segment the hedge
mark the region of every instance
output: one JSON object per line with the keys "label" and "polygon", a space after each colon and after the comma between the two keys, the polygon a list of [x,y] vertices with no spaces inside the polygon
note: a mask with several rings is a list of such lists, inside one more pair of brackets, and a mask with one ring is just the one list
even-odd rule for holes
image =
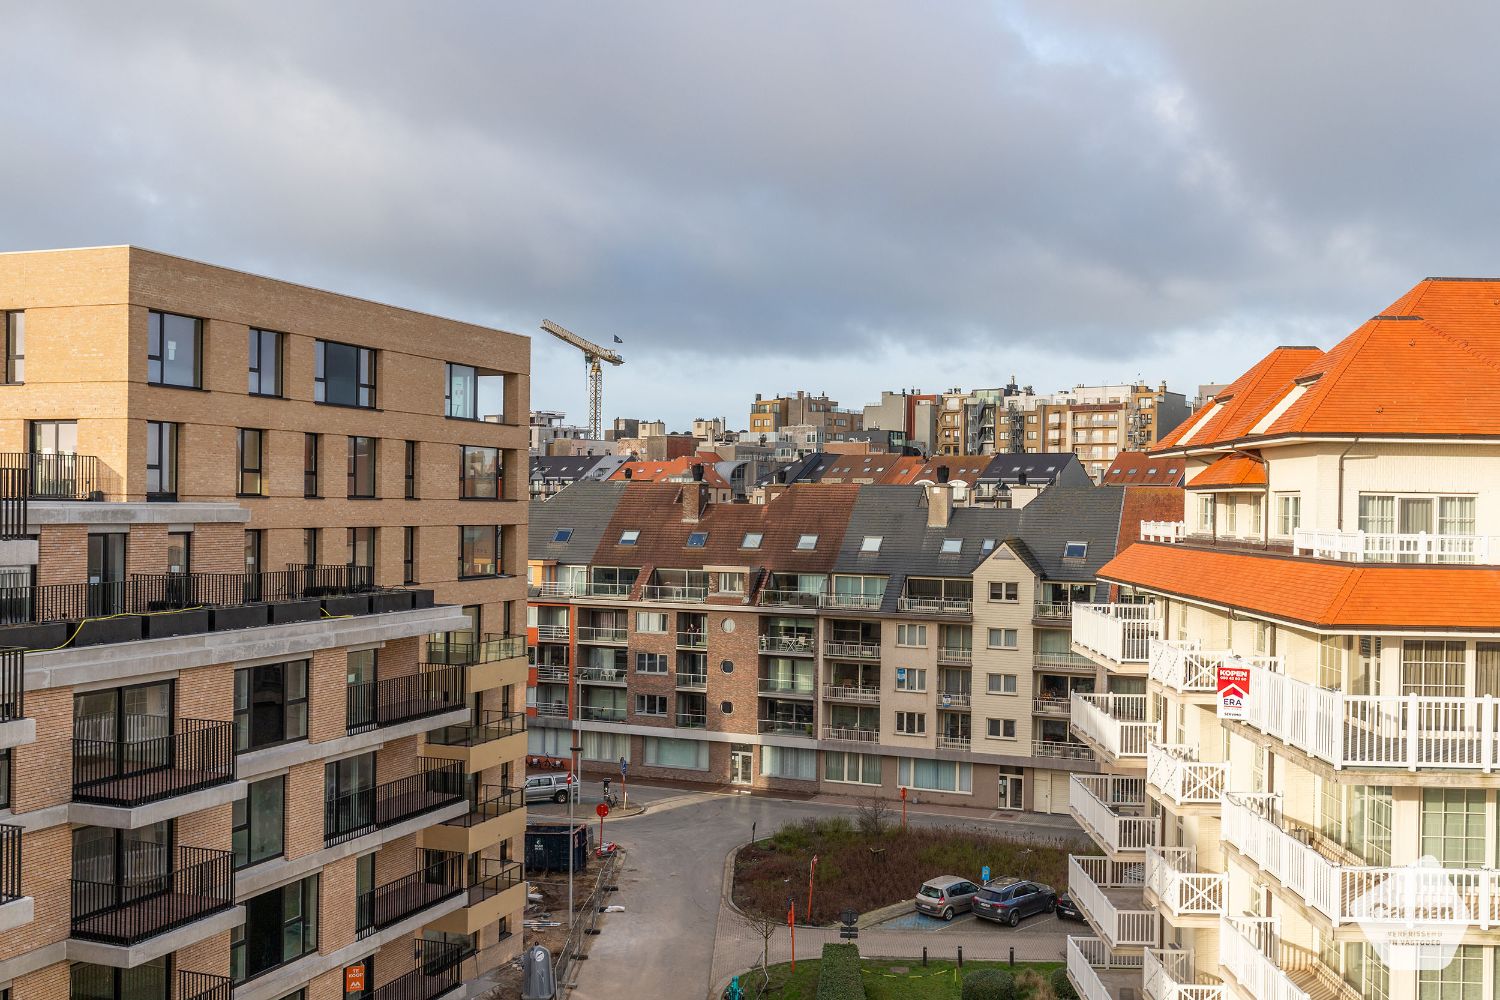
{"label": "hedge", "polygon": [[1050,985],[1057,1000],[1079,1000],[1079,996],[1068,976],[1065,968],[1054,969],[1049,977]]}
{"label": "hedge", "polygon": [[1017,995],[1014,978],[1008,971],[997,969],[983,969],[966,974],[963,978],[961,996],[963,1000],[1016,1000]]}
{"label": "hedge", "polygon": [[866,1000],[860,968],[860,957],[857,945],[852,943],[842,944],[829,943],[823,946],[816,996],[817,1000]]}

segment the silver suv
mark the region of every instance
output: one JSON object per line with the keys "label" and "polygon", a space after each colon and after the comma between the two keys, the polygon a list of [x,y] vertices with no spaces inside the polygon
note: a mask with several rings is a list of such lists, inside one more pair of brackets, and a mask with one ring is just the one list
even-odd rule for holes
{"label": "silver suv", "polygon": [[560,803],[566,803],[570,787],[575,803],[579,797],[579,783],[569,775],[562,774],[528,776],[524,788],[524,799],[526,803],[551,800]]}
{"label": "silver suv", "polygon": [[955,876],[942,876],[927,881],[920,888],[915,898],[915,905],[918,912],[940,917],[944,921],[953,920],[954,914],[969,911],[979,887],[974,882]]}

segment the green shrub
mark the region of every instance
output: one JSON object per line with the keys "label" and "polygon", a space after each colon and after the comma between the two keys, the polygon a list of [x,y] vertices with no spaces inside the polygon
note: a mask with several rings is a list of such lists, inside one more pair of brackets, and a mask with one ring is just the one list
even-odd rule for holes
{"label": "green shrub", "polygon": [[1054,994],[1058,1000],[1079,1000],[1078,994],[1068,977],[1065,968],[1057,968],[1050,974],[1049,981]]}
{"label": "green shrub", "polygon": [[1012,975],[1007,971],[998,969],[984,969],[965,974],[963,978],[961,996],[963,1000],[1016,1000],[1017,996],[1015,981]]}
{"label": "green shrub", "polygon": [[864,1000],[865,994],[860,969],[860,957],[857,945],[852,943],[844,944],[829,943],[823,946],[816,996],[817,1000]]}

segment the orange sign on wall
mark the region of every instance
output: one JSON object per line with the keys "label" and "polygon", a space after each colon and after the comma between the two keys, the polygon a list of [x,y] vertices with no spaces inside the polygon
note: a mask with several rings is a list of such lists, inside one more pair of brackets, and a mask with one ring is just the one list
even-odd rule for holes
{"label": "orange sign on wall", "polygon": [[345,967],[345,993],[359,993],[364,992],[366,985],[366,970],[363,964]]}

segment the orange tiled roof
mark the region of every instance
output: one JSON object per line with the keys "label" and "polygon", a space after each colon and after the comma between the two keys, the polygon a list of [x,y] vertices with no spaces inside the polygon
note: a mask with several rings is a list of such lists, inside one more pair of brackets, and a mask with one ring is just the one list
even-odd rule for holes
{"label": "orange tiled roof", "polygon": [[1324,354],[1316,347],[1283,347],[1274,350],[1220,393],[1197,414],[1185,421],[1161,439],[1153,450],[1158,452],[1179,447],[1196,447],[1232,440],[1245,435],[1261,416],[1286,392],[1294,378]]}
{"label": "orange tiled roof", "polygon": [[[660,482],[686,480],[690,477],[690,468],[696,465],[703,465],[703,481],[714,488],[727,489],[732,486],[717,470],[713,464],[718,458],[711,453],[701,453],[697,456],[687,456],[661,461],[642,461],[622,463],[610,476],[609,480],[620,481],[628,479],[634,482]],[[631,473],[626,475],[627,468]]]}
{"label": "orange tiled roof", "polygon": [[1214,487],[1227,487],[1265,485],[1267,481],[1264,462],[1246,455],[1234,454],[1218,458],[1192,479],[1188,486],[1194,490]]}
{"label": "orange tiled roof", "polygon": [[1201,549],[1190,546],[1142,543],[1129,546],[1099,570],[1100,579],[1226,606],[1231,606],[1285,620],[1326,628],[1395,628],[1500,631],[1500,571],[1480,567],[1382,565],[1324,562],[1295,557]]}
{"label": "orange tiled roof", "polygon": [[1177,457],[1161,458],[1149,456],[1144,452],[1134,451],[1121,451],[1103,477],[1102,484],[1108,486],[1181,486],[1183,481],[1185,465],[1182,459]]}

